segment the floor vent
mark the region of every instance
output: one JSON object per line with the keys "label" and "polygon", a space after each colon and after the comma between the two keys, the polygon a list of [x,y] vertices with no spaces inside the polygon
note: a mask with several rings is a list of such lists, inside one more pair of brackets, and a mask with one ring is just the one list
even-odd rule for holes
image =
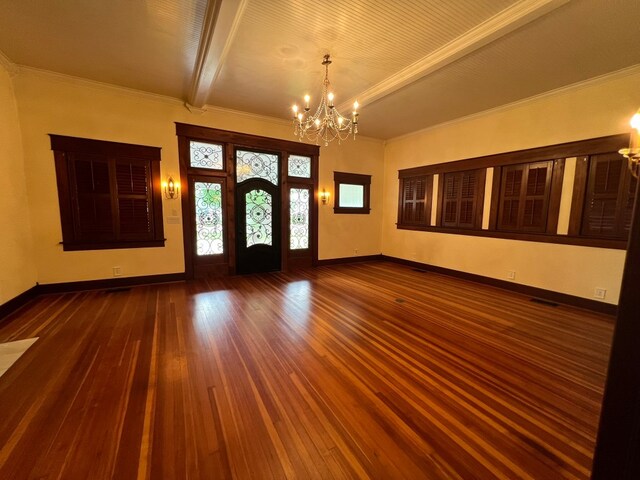
{"label": "floor vent", "polygon": [[531,298],[530,301],[533,302],[549,306],[556,307],[560,304],[553,302],[542,299],[536,298]]}
{"label": "floor vent", "polygon": [[397,303],[405,303],[405,300],[401,298],[396,298],[395,301]]}

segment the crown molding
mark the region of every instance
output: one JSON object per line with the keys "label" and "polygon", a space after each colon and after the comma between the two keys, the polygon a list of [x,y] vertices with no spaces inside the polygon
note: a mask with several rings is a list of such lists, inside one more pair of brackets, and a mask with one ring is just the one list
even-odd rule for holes
{"label": "crown molding", "polygon": [[248,0],[210,0],[207,5],[193,73],[192,83],[187,103],[199,109],[204,106],[209,95],[211,89],[221,70],[237,31]]}
{"label": "crown molding", "polygon": [[564,94],[631,76],[636,75],[640,75],[640,64],[636,64],[625,68],[594,77],[528,97],[512,102],[492,108],[440,123],[386,140],[386,143],[391,143],[402,140],[406,138],[422,134],[429,131],[483,117],[492,115],[510,110],[554,96]]}
{"label": "crown molding", "polygon": [[183,105],[183,101],[174,97],[169,96],[117,85],[51,71],[27,66],[19,65],[20,74],[30,74],[65,83],[92,88],[110,90],[119,93],[137,97],[142,97],[146,99],[176,105]]}
{"label": "crown molding", "polygon": [[12,77],[18,74],[21,69],[14,63],[0,50],[0,66],[4,68],[8,73],[10,77]]}
{"label": "crown molding", "polygon": [[362,106],[369,105],[418,80],[444,67],[478,49],[531,22],[569,2],[571,0],[523,0],[509,7],[440,48],[361,93],[361,94],[346,101],[337,108],[347,112],[356,99]]}

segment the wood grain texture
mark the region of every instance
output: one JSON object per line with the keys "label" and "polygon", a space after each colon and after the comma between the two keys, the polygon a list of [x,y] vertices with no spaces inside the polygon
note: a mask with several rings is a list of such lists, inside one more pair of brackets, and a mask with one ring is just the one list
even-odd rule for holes
{"label": "wood grain texture", "polygon": [[528,297],[387,262],[374,262],[250,276],[210,278],[186,283],[151,285],[110,293],[98,291],[41,296],[0,324],[0,343],[36,336],[41,338],[0,380],[0,478],[242,478],[418,478],[443,479],[588,478],[613,326],[610,317],[561,306],[555,308],[530,302]]}

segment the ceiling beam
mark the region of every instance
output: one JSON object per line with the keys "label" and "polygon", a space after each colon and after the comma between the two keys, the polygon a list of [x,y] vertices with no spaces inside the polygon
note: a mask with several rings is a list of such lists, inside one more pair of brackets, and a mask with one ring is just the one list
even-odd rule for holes
{"label": "ceiling beam", "polygon": [[10,76],[12,76],[16,75],[19,71],[19,70],[18,66],[14,63],[1,51],[0,52],[0,66],[1,66],[7,71]]}
{"label": "ceiling beam", "polygon": [[191,87],[187,99],[187,106],[190,110],[197,111],[205,105],[211,89],[222,67],[234,37],[247,2],[247,0],[208,0],[196,60],[194,67]]}
{"label": "ceiling beam", "polygon": [[362,107],[369,105],[398,90],[442,68],[472,52],[535,20],[569,2],[571,0],[523,0],[509,7],[440,48],[361,93],[356,97],[350,99],[339,106],[340,111],[350,111],[356,98]]}

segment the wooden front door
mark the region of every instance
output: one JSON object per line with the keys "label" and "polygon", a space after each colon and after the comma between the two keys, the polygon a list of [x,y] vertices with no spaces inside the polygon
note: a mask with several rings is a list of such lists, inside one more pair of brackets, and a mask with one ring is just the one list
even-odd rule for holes
{"label": "wooden front door", "polygon": [[280,162],[279,155],[267,152],[251,151],[244,149],[236,149],[236,178],[235,199],[236,221],[236,272],[242,274],[272,271],[281,270],[281,227]]}

